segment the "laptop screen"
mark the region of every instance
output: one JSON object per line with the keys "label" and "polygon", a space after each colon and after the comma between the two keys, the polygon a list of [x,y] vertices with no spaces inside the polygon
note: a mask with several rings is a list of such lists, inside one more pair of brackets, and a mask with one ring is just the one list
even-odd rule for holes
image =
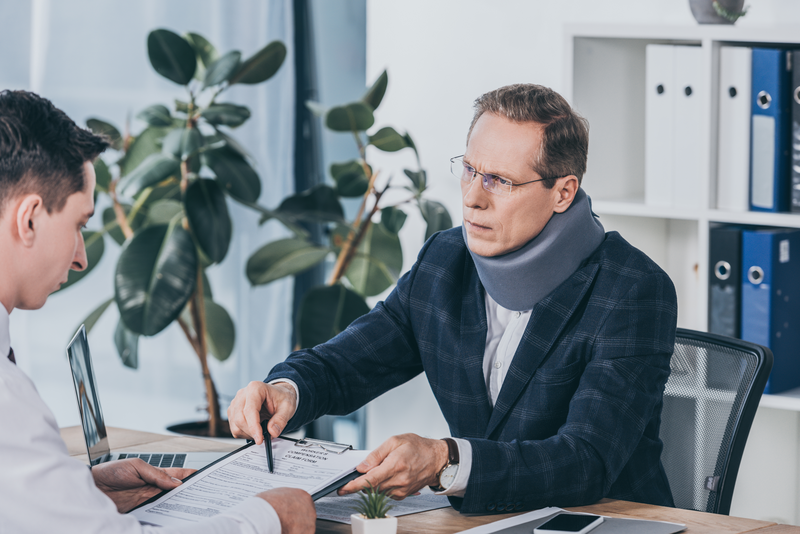
{"label": "laptop screen", "polygon": [[75,388],[83,430],[91,466],[101,463],[110,452],[107,435],[96,387],[96,382],[93,370],[85,327],[81,326],[67,347],[67,354],[72,372],[73,382]]}

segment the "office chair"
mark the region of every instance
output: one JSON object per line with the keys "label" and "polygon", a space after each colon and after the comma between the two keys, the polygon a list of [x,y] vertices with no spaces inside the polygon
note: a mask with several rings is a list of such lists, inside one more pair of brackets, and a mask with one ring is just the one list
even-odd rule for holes
{"label": "office chair", "polygon": [[773,364],[773,356],[770,350],[759,345],[719,335],[678,328],[671,363],[671,374],[665,387],[660,433],[660,437],[664,444],[661,459],[666,472],[676,507],[728,515],[738,470],[751,425]]}

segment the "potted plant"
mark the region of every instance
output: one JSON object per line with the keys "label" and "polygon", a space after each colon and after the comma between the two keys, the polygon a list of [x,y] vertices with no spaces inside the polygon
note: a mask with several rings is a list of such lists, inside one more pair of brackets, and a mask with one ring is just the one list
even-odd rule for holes
{"label": "potted plant", "polygon": [[[329,130],[352,136],[360,156],[353,160],[331,164],[330,171],[333,185],[322,184],[284,199],[275,210],[263,210],[262,223],[277,218],[294,236],[268,243],[255,252],[247,261],[246,274],[252,285],[261,285],[302,272],[322,262],[333,253],[336,259],[326,285],[310,288],[301,302],[296,321],[297,348],[312,347],[328,340],[343,330],[354,320],[370,310],[364,298],[380,294],[396,282],[402,268],[403,256],[398,233],[405,223],[408,209],[418,209],[426,223],[426,240],[435,232],[453,227],[450,215],[442,204],[426,197],[427,173],[422,167],[416,146],[408,133],[400,134],[391,125],[375,129],[375,111],[381,103],[388,85],[388,76],[385,70],[358,101],[327,108],[315,102],[306,102],[309,109],[317,115]],[[417,169],[403,169],[402,175],[382,177],[367,161],[368,146],[386,153],[409,149],[414,152]],[[355,219],[347,221],[341,201],[344,197],[361,199]],[[300,223],[323,224],[324,242],[314,242]]]}
{"label": "potted plant", "polygon": [[734,24],[741,17],[747,14],[748,8],[744,6],[744,0],[690,0],[690,7],[692,14],[697,21],[702,24]]}
{"label": "potted plant", "polygon": [[358,493],[359,501],[356,508],[357,513],[351,514],[351,525],[353,534],[394,534],[397,529],[397,518],[385,515],[393,506],[389,504],[390,500],[389,496],[384,492],[380,490],[380,485],[376,488],[370,484],[369,487]]}
{"label": "potted plant", "polygon": [[149,33],[147,41],[149,61],[157,73],[185,88],[188,99],[175,101],[172,111],[163,104],[153,104],[137,114],[148,126],[134,136],[127,126],[124,134],[107,122],[91,118],[86,125],[110,138],[113,149],[95,164],[97,178],[96,195],[109,198],[111,206],[102,212],[103,228],[98,232],[84,231],[89,266],[82,272],[72,271],[65,287],[81,280],[101,260],[107,236],[122,247],[114,277],[115,295],[101,303],[84,321],[88,333],[112,303],[121,313],[113,339],[124,366],[138,368],[138,338],[157,334],[177,321],[199,361],[205,386],[209,418],[205,435],[216,436],[225,433],[216,389],[209,371],[208,353],[222,362],[230,356],[235,342],[235,327],[227,311],[215,301],[205,271],[225,258],[233,233],[227,198],[252,208],[260,197],[261,183],[247,153],[229,132],[250,118],[249,108],[219,99],[233,84],[260,84],[273,76],[284,62],[286,47],[276,40],[245,60],[237,50],[222,55],[202,36],[192,32],[182,36],[162,28]]}

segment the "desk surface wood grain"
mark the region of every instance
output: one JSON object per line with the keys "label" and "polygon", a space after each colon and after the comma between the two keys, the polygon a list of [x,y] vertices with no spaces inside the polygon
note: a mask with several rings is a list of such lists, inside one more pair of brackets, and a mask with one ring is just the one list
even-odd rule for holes
{"label": "desk surface wood grain", "polygon": [[[776,524],[769,522],[629,502],[605,499],[590,506],[570,508],[575,511],[588,512],[607,516],[668,521],[687,524],[687,534],[734,534],[753,533],[760,534],[800,534],[800,527]],[[185,451],[232,451],[241,444],[188,437],[173,436],[109,427],[108,431],[110,448],[115,451],[165,452]],[[399,517],[398,534],[415,533],[452,534],[519,514],[502,514],[486,516],[464,516],[450,508]],[[87,461],[84,439],[79,426],[60,429],[70,455]],[[316,532],[321,533],[351,533],[350,525],[318,520]]]}

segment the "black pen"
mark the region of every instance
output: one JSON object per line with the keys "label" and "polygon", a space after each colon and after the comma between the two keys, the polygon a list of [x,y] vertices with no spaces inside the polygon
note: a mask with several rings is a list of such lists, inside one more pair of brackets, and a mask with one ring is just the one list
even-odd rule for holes
{"label": "black pen", "polygon": [[265,447],[268,469],[271,474],[274,472],[274,463],[271,444],[271,437],[267,430],[267,422],[262,422],[262,427]]}

